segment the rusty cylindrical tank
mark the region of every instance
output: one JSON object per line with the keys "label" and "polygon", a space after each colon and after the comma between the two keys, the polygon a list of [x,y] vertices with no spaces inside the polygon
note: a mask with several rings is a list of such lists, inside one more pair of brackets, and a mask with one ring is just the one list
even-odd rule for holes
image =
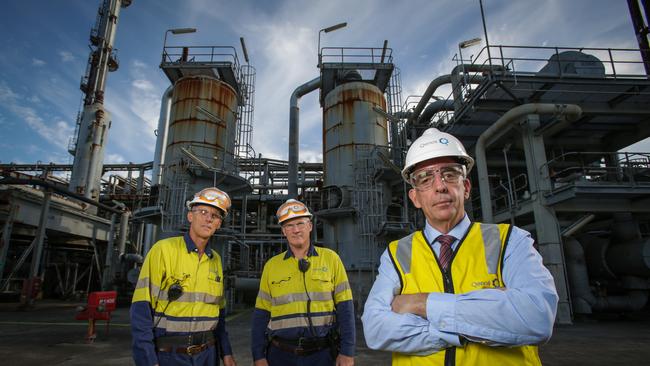
{"label": "rusty cylindrical tank", "polygon": [[227,84],[214,78],[203,76],[193,76],[179,79],[174,86],[171,109],[169,129],[165,159],[167,168],[176,164],[183,160],[190,160],[187,155],[182,152],[180,148],[190,148],[194,155],[211,167],[215,167],[225,172],[234,172],[234,151],[236,132],[236,121],[237,99],[235,90]]}

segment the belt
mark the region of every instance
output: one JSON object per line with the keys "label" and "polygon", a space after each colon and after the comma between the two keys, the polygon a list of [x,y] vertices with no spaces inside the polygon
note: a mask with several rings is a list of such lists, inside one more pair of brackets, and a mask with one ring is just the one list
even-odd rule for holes
{"label": "belt", "polygon": [[205,331],[203,332],[198,332],[190,333],[186,335],[164,335],[156,338],[156,345],[159,346],[188,345],[199,345],[205,343],[209,341],[214,341],[214,335],[212,331]]}
{"label": "belt", "polygon": [[215,339],[213,334],[210,330],[203,332],[198,332],[185,335],[175,336],[176,335],[168,336],[163,336],[156,338],[155,342],[158,352],[172,352],[193,355],[204,351],[209,347],[215,344]]}
{"label": "belt", "polygon": [[175,347],[172,346],[160,347],[157,348],[158,352],[179,353],[186,354],[191,356],[197,354],[206,350],[211,346],[215,345],[215,340],[213,339],[205,343],[198,345],[194,345]]}
{"label": "belt", "polygon": [[319,338],[301,338],[293,340],[279,338],[274,336],[271,340],[271,345],[283,351],[301,356],[308,355],[330,347],[331,343],[327,337]]}

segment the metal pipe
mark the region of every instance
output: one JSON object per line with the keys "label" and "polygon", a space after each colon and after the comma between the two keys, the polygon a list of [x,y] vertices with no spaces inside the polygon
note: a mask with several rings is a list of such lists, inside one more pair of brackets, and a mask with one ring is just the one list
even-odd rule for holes
{"label": "metal pipe", "polygon": [[129,218],[131,213],[127,210],[122,212],[120,223],[119,239],[118,243],[120,256],[122,256],[125,252],[127,234]]}
{"label": "metal pipe", "polygon": [[445,84],[451,83],[451,74],[447,74],[438,77],[431,81],[431,82],[420,99],[419,103],[418,103],[406,122],[406,126],[413,125],[414,121],[418,120],[420,114],[427,104],[433,95],[437,88]]}
{"label": "metal pipe", "polygon": [[[459,108],[462,103],[462,91],[460,83],[464,80],[460,77],[461,71],[465,75],[470,72],[482,72],[503,71],[506,69],[500,65],[495,65],[469,64],[465,64],[461,63],[453,68],[450,76],[452,87],[452,91],[454,102],[455,107]],[[474,78],[468,79],[468,83],[473,83]],[[482,76],[481,79],[485,79]]]}
{"label": "metal pipe", "polygon": [[289,140],[288,163],[288,198],[296,198],[298,190],[297,185],[298,166],[299,156],[299,108],[298,104],[300,98],[308,93],[317,89],[321,86],[321,80],[319,76],[297,87],[292,94],[290,101]]}
{"label": "metal pipe", "polygon": [[454,100],[439,100],[432,103],[428,104],[424,110],[415,123],[416,126],[420,126],[425,124],[427,122],[438,112],[443,111],[441,110],[448,111],[454,111]]}
{"label": "metal pipe", "polygon": [[117,218],[117,216],[114,212],[111,216],[111,221],[108,240],[105,257],[105,262],[103,279],[102,288],[104,291],[108,290],[110,285],[110,281],[112,278],[112,266],[113,262],[114,242],[114,234]]}
{"label": "metal pipe", "polygon": [[165,162],[164,157],[166,150],[167,139],[169,126],[169,116],[173,91],[173,85],[170,85],[163,94],[160,111],[157,132],[157,136],[154,156],[151,185],[154,186],[161,183],[161,176],[162,166]]}
{"label": "metal pipe", "polygon": [[50,182],[35,178],[33,179],[4,178],[0,180],[0,184],[15,185],[35,185],[52,190],[53,192],[76,199],[89,204],[110,212],[113,213],[117,213],[121,214],[122,210],[118,210],[106,205],[80,195],[62,188],[57,185]]}
{"label": "metal pipe", "polygon": [[564,230],[561,234],[563,237],[567,237],[571,236],[580,230],[586,225],[592,221],[595,217],[595,215],[593,214],[587,214],[572,224]]}
{"label": "metal pipe", "polygon": [[482,221],[488,223],[492,222],[493,218],[487,166],[486,161],[486,150],[489,145],[488,140],[497,133],[503,133],[511,128],[514,123],[518,121],[522,117],[531,114],[563,114],[571,117],[570,121],[576,120],[581,115],[582,111],[579,106],[570,104],[569,105],[529,103],[516,107],[508,111],[486,130],[480,135],[476,143],[475,151],[482,215]]}

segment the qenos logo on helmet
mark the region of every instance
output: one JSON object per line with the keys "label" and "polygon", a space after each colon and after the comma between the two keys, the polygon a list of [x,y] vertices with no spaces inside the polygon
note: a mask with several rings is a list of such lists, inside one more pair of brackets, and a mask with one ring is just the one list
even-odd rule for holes
{"label": "qenos logo on helmet", "polygon": [[434,140],[423,143],[420,144],[420,148],[423,148],[427,146],[428,145],[440,143],[440,144],[447,145],[449,144],[449,140],[446,138],[442,137],[437,140],[438,141]]}

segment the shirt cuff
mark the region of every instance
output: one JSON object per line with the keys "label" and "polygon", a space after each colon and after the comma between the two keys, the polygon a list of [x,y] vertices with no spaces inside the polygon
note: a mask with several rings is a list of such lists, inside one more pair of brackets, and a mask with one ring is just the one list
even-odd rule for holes
{"label": "shirt cuff", "polygon": [[458,337],[456,335],[456,326],[454,317],[455,313],[455,294],[439,293],[430,293],[427,298],[426,308],[427,314],[427,319],[432,327],[444,333],[452,333],[455,339],[455,343],[460,344]]}

